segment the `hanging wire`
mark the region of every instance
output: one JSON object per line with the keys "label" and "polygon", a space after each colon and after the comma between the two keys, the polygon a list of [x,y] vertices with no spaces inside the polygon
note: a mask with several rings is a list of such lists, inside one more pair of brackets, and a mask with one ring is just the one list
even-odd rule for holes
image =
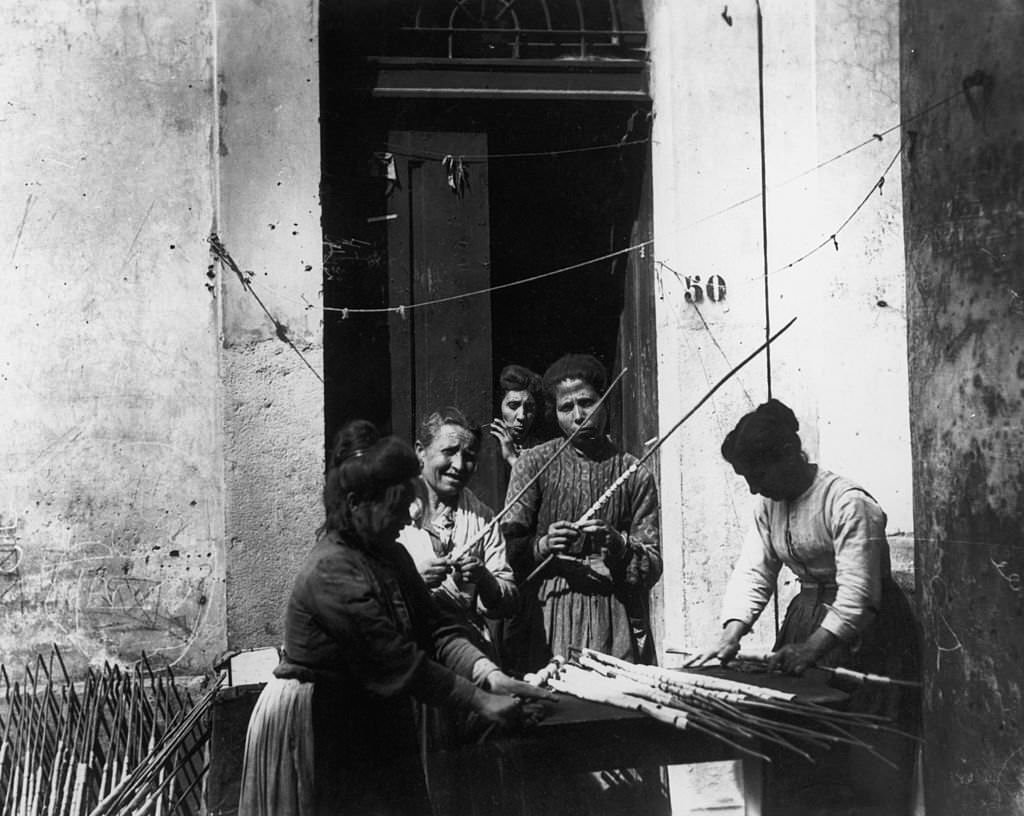
{"label": "hanging wire", "polygon": [[850,223],[857,214],[867,203],[877,189],[881,193],[887,175],[905,148],[907,140],[903,141],[883,171],[881,175],[861,201],[839,226],[816,246],[796,259],[785,265],[774,270],[773,273],[781,272],[789,269],[804,261],[822,249],[832,244],[838,252],[839,247],[837,237],[842,230]]}
{"label": "hanging wire", "polygon": [[420,302],[390,307],[361,308],[343,307],[323,307],[324,311],[341,313],[345,316],[352,314],[374,314],[395,313],[401,315],[412,310],[485,294],[530,283],[617,257],[653,245],[653,240],[647,240],[637,244],[580,262],[526,278],[476,290]]}
{"label": "hanging wire", "polygon": [[226,265],[235,273],[245,290],[249,292],[275,327],[275,335],[290,347],[320,382],[324,384],[324,378],[297,347],[289,335],[287,327],[274,316],[253,288],[250,277],[243,272],[222,243],[216,233],[211,233],[208,239],[213,253],[221,263]]}
{"label": "hanging wire", "polygon": [[[870,145],[882,142],[884,137],[940,107],[946,105],[960,96],[962,91],[956,91],[935,103],[883,130],[873,134],[861,142],[817,164],[770,187],[769,190],[778,190],[856,152]],[[725,206],[681,227],[679,231],[686,230],[718,217],[760,198],[762,193],[758,192]]]}
{"label": "hanging wire", "polygon": [[[325,312],[340,313],[344,319],[355,314],[383,314],[394,313],[401,316],[413,310],[486,294],[531,283],[546,278],[558,275],[617,257],[624,254],[652,246],[654,241],[650,239],[640,243],[593,258],[533,276],[485,288],[420,302],[387,307],[322,307]],[[785,265],[770,272],[774,274],[787,270],[803,262],[831,243],[838,249],[837,237],[867,203],[874,192],[882,189],[886,177],[908,142],[904,141],[886,166],[881,175],[860,202],[836,229],[811,250]],[[678,277],[679,273],[664,261],[659,259],[658,263]]]}
{"label": "hanging wire", "polygon": [[[766,164],[764,82],[764,59],[763,16],[759,0],[756,3],[759,118],[760,178],[761,188],[762,253],[763,261],[764,331],[765,338],[771,337],[771,319],[769,281],[768,234]],[[770,344],[765,350],[766,382],[768,400],[772,398],[772,372],[771,349]],[[776,608],[776,621],[778,616]]]}
{"label": "hanging wire", "polygon": [[[589,146],[541,151],[475,154],[458,154],[463,161],[489,161],[499,159],[543,158],[613,149],[642,144],[651,143],[650,137]],[[406,152],[401,148],[390,143],[385,143],[385,150],[394,155],[409,158],[427,160],[443,160],[449,153],[426,151]]]}
{"label": "hanging wire", "polygon": [[[440,304],[527,284],[603,261],[632,251],[654,245],[652,238],[630,247],[564,267],[519,280],[413,304],[371,308],[322,306],[323,311],[339,313],[345,318],[357,314],[381,314],[394,313],[402,315],[411,310]],[[868,139],[771,188],[777,189],[873,143],[880,142],[884,136],[952,101],[961,94],[957,91],[887,129],[873,135]],[[795,260],[772,271],[772,274],[792,268],[831,243],[838,248],[837,237],[866,203],[875,190],[881,190],[885,177],[906,146],[904,140],[883,172],[861,202],[840,226],[815,247]],[[676,230],[676,234],[759,198],[762,194],[756,194],[712,213]]]}

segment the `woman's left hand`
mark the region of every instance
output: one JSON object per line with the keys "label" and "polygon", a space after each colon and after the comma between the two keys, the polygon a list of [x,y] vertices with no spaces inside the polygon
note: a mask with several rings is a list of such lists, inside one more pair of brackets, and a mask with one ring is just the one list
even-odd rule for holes
{"label": "woman's left hand", "polygon": [[591,518],[578,524],[579,531],[592,537],[600,548],[606,549],[615,557],[621,556],[625,549],[625,540],[621,533],[612,527],[607,520],[600,518]]}
{"label": "woman's left hand", "polygon": [[459,574],[462,583],[471,583],[476,584],[481,582],[488,571],[482,561],[475,556],[469,555],[465,555],[455,563],[455,567]]}
{"label": "woman's left hand", "polygon": [[768,662],[768,671],[777,670],[792,674],[799,675],[815,664],[821,656],[828,652],[839,642],[837,637],[827,630],[819,627],[803,642],[785,645],[770,656]]}
{"label": "woman's left hand", "polygon": [[813,665],[817,657],[816,653],[805,643],[799,644],[788,644],[771,654],[768,661],[768,671],[779,670],[788,674],[801,675],[807,669]]}
{"label": "woman's left hand", "polygon": [[522,698],[529,698],[553,702],[557,699],[550,690],[544,689],[521,680],[517,680],[498,670],[491,672],[487,677],[486,684],[491,693],[510,695]]}

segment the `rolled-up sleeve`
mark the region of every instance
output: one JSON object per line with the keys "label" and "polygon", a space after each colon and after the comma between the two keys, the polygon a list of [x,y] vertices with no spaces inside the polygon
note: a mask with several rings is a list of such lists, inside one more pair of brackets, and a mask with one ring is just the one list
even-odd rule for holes
{"label": "rolled-up sleeve", "polygon": [[[505,539],[499,527],[495,524],[483,540],[483,563],[495,580],[498,588],[498,598],[488,606],[483,605],[482,598],[479,602],[481,612],[492,618],[508,617],[514,614],[518,606],[518,591],[512,569],[508,562]],[[493,515],[485,519],[489,523]]]}
{"label": "rolled-up sleeve", "polygon": [[888,562],[888,545],[885,533],[886,518],[884,512],[870,497],[858,490],[850,490],[837,497],[832,514],[832,535],[834,543],[837,591],[834,602],[821,623],[821,627],[844,640],[852,640],[874,620],[882,600],[883,565]]}
{"label": "rolled-up sleeve", "polygon": [[740,554],[725,590],[721,616],[723,625],[730,620],[737,620],[749,626],[755,622],[767,604],[775,590],[777,578],[782,564],[772,546],[767,516],[762,506],[755,514],[754,524],[743,542]]}

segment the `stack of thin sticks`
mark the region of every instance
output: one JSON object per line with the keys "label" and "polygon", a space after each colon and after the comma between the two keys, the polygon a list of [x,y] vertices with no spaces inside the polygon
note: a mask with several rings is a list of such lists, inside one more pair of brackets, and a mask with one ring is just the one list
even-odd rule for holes
{"label": "stack of thin sticks", "polygon": [[890,761],[853,732],[895,731],[882,716],[843,711],[798,699],[796,695],[756,685],[723,678],[701,671],[670,670],[651,666],[634,665],[590,649],[574,650],[570,663],[560,666],[557,659],[546,669],[548,685],[554,690],[585,699],[638,711],[682,730],[692,730],[728,745],[740,752],[770,762],[762,747],[770,744],[814,762],[814,752],[841,743],[862,747],[890,766]]}
{"label": "stack of thin sticks", "polygon": [[117,814],[199,814],[202,807],[202,780],[207,770],[205,747],[209,733],[208,712],[220,682],[216,682],[197,702],[176,681],[169,667],[155,673],[145,656],[130,670],[105,664],[100,671],[91,667],[79,682],[72,682],[58,648],[54,646],[48,660],[39,655],[33,665],[25,667],[23,683],[12,682],[5,666],[0,665],[0,677],[4,685],[0,726],[0,812],[12,816],[102,816]]}

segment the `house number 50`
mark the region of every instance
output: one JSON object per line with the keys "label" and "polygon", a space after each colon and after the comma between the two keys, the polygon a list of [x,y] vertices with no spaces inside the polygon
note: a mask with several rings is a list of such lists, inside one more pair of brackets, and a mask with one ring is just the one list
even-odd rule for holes
{"label": "house number 50", "polygon": [[705,295],[710,302],[718,302],[725,299],[726,292],[726,284],[723,278],[718,274],[709,276],[706,282],[702,283],[701,276],[684,276],[685,285],[684,298],[688,303],[701,303],[704,299]]}

